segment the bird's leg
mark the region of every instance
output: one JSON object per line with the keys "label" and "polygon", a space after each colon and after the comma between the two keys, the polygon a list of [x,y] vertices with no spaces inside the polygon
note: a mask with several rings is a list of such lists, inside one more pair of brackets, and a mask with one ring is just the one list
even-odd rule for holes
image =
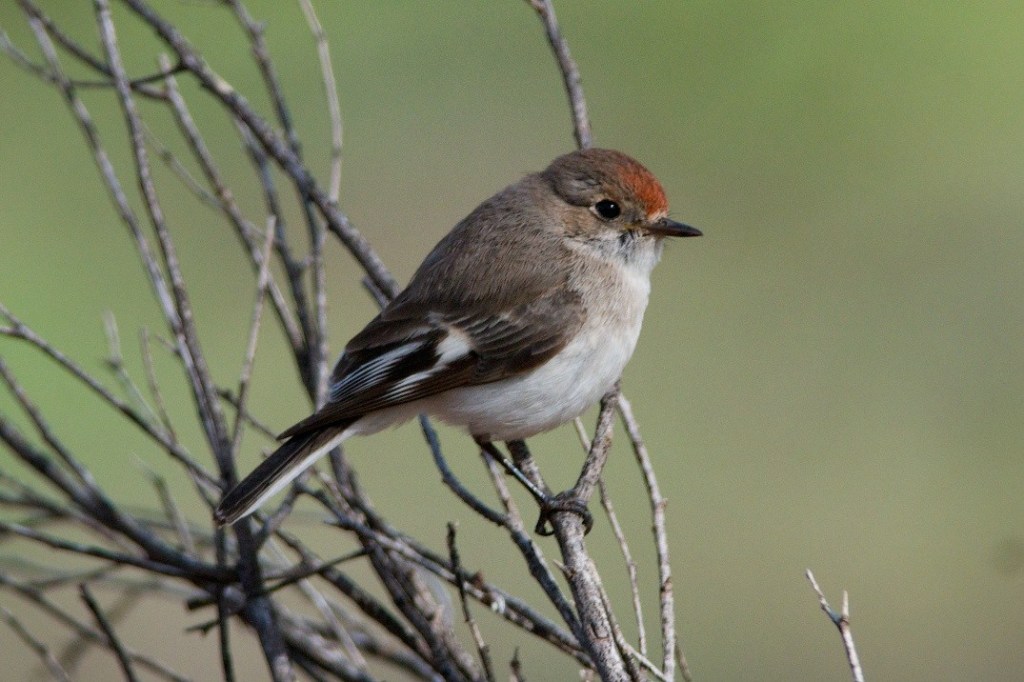
{"label": "bird's leg", "polygon": [[550,492],[546,492],[540,486],[544,486],[542,480],[539,486],[528,478],[526,474],[508,459],[497,447],[493,442],[474,437],[474,439],[479,447],[499,463],[504,469],[524,486],[527,490],[539,503],[550,496]]}
{"label": "bird's leg", "polygon": [[544,491],[546,496],[551,496],[550,490],[545,483],[528,447],[524,440],[516,440],[512,441],[507,441],[506,444],[515,466],[533,481],[537,482],[539,488]]}
{"label": "bird's leg", "polygon": [[535,499],[540,507],[540,514],[534,531],[543,536],[553,535],[553,527],[550,522],[552,513],[565,511],[575,513],[582,517],[585,533],[589,533],[593,525],[593,518],[585,504],[572,496],[571,491],[556,494],[552,494],[542,479],[526,443],[522,440],[507,441],[506,445],[515,463],[509,462],[492,442],[477,440],[478,444],[492,456],[515,478],[520,481]]}

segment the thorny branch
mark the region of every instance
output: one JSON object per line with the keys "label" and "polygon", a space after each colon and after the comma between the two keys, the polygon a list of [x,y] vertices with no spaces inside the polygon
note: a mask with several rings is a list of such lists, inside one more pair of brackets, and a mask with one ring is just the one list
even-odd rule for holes
{"label": "thorny branch", "polygon": [[[272,678],[375,680],[397,668],[414,680],[496,680],[495,647],[476,618],[493,619],[564,654],[573,665],[607,680],[674,679],[676,637],[663,499],[628,401],[615,389],[602,400],[598,424],[576,484],[556,497],[582,510],[598,488],[627,564],[639,645],[628,643],[586,542],[580,514],[558,510],[549,515],[562,563],[550,562],[524,520],[494,448],[481,453],[498,501],[494,502],[457,479],[428,420],[421,421],[427,443],[445,483],[492,530],[506,535],[545,599],[534,605],[463,564],[478,552],[460,553],[451,524],[445,553],[397,529],[376,510],[342,451],[331,455],[331,473],[300,479],[277,510],[239,524],[228,533],[191,518],[164,476],[144,472],[159,504],[146,511],[130,511],[96,479],[75,448],[60,439],[65,425],[51,423],[0,356],[0,376],[30,431],[0,413],[0,443],[34,478],[27,483],[0,472],[0,504],[14,515],[0,524],[0,543],[29,543],[75,558],[76,566],[31,583],[0,569],[0,588],[54,620],[72,637],[106,651],[125,680],[143,672],[178,681],[182,675],[126,645],[113,617],[93,597],[96,588],[127,590],[144,578],[152,588],[132,594],[181,601],[197,612],[217,608],[191,631],[217,630],[222,678],[238,678],[229,621],[238,618],[257,636]],[[138,257],[164,326],[140,331],[143,382],[136,382],[125,361],[115,320],[109,318],[110,370],[119,388],[115,390],[0,304],[0,338],[32,348],[143,436],[154,450],[170,456],[207,510],[236,479],[235,462],[250,432],[261,438],[269,431],[247,405],[265,327],[271,324],[286,341],[311,403],[322,401],[328,366],[327,274],[324,261],[328,232],[357,265],[355,275],[382,305],[399,291],[398,283],[339,206],[342,156],[342,121],[328,38],[310,0],[298,0],[319,64],[330,123],[330,168],[324,185],[306,165],[296,124],[265,36],[275,28],[253,17],[242,0],[227,2],[241,29],[236,39],[250,50],[265,91],[246,96],[216,71],[181,28],[164,19],[146,0],[122,0],[113,12],[108,0],[93,0],[98,40],[78,40],[57,14],[44,11],[32,0],[17,0],[41,55],[35,58],[0,28],[0,51],[63,97]],[[184,274],[175,239],[177,227],[165,212],[151,158],[155,153],[198,204],[212,209],[237,238],[241,256],[252,270],[252,307],[236,381],[227,389],[207,362],[193,301],[200,298]],[[659,575],[658,599],[664,657],[658,665],[650,660],[637,567],[600,478],[611,447],[615,410],[621,414],[650,502]],[[209,144],[178,81],[197,84],[238,132],[253,171],[249,182],[263,194],[263,208],[242,203],[223,172],[226,153]],[[589,147],[592,139],[580,76],[549,0],[527,0],[541,20],[567,92],[577,147]],[[307,540],[284,524],[300,497],[317,501],[352,547],[338,559],[323,559]],[[120,110],[129,159],[112,154],[79,90],[107,91]],[[73,678],[76,660],[64,659],[12,611],[2,608],[2,619],[57,678]],[[183,411],[163,395],[171,379],[159,371],[153,352],[167,349],[188,394],[202,444],[182,440]],[[120,34],[137,30],[142,23],[169,54],[154,54],[151,63],[140,67],[122,52]],[[544,494],[552,493],[524,443],[510,443],[519,475]],[[53,589],[79,583],[82,603],[96,624],[92,627],[49,598]],[[176,123],[180,139],[166,144],[146,122],[155,106]],[[509,664],[513,680],[529,677],[529,659],[517,647]],[[471,636],[463,643],[452,616],[452,594],[456,595]],[[348,566],[370,568],[380,586],[366,586]],[[273,124],[249,102],[265,97],[270,102]],[[299,236],[285,218],[298,212],[305,234]],[[93,81],[69,77],[84,70]]]}

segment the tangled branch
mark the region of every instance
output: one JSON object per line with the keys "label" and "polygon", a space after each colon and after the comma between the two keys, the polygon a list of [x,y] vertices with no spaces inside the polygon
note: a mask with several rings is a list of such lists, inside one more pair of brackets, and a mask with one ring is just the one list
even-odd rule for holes
{"label": "tangled branch", "polygon": [[[271,433],[248,407],[261,330],[272,323],[285,339],[311,404],[322,402],[328,371],[326,248],[339,247],[353,259],[354,272],[382,305],[399,291],[398,283],[340,206],[342,123],[327,36],[309,0],[299,2],[316,50],[331,126],[330,178],[323,185],[304,162],[301,141],[260,23],[240,0],[226,3],[239,25],[239,49],[248,48],[259,70],[274,118],[264,118],[245,95],[214,69],[184,33],[144,0],[121,0],[124,12],[112,13],[108,0],[94,0],[98,53],[70,36],[59,18],[30,0],[17,0],[38,47],[38,61],[0,32],[0,48],[18,65],[58,92],[76,124],[139,259],[162,321],[160,331],[140,330],[141,384],[127,369],[116,322],[108,320],[109,368],[118,389],[49,342],[16,313],[0,305],[0,338],[29,346],[60,370],[68,384],[80,384],[172,461],[211,515],[193,520],[179,505],[163,477],[149,475],[158,507],[132,511],[96,480],[82,456],[60,440],[61,424],[51,422],[20,383],[16,371],[0,357],[0,377],[28,427],[0,413],[0,444],[33,475],[29,481],[0,471],[0,501],[15,520],[0,521],[0,539],[11,549],[0,572],[0,588],[51,619],[77,640],[107,651],[125,680],[144,672],[175,681],[185,677],[133,648],[118,620],[142,599],[176,600],[196,612],[214,609],[193,631],[217,631],[222,678],[238,679],[229,621],[238,620],[256,635],[272,679],[375,680],[397,668],[411,679],[463,681],[498,679],[494,650],[473,616],[478,611],[493,613],[515,632],[544,643],[590,675],[609,680],[674,679],[677,648],[663,498],[629,403],[617,388],[603,399],[594,436],[584,439],[585,461],[574,486],[559,496],[583,506],[599,491],[626,562],[638,643],[629,643],[589,550],[579,514],[555,511],[550,519],[561,561],[549,560],[523,520],[494,452],[480,452],[499,504],[489,504],[453,474],[429,421],[421,420],[425,439],[446,485],[486,524],[496,525],[510,540],[505,549],[538,585],[544,599],[535,605],[466,566],[476,551],[457,547],[455,526],[449,525],[446,554],[392,525],[377,511],[343,451],[332,452],[329,470],[299,479],[276,508],[221,531],[212,524],[212,508],[237,479],[235,465],[246,429]],[[237,379],[230,388],[217,382],[208,361],[193,304],[196,290],[184,274],[173,223],[165,209],[154,165],[162,162],[197,203],[216,209],[252,272],[252,304]],[[642,614],[643,592],[632,551],[600,477],[609,454],[616,411],[622,417],[651,507],[662,657],[654,663]],[[196,83],[237,131],[263,199],[262,209],[240,203],[179,82]],[[541,19],[565,84],[578,147],[592,144],[580,77],[549,0],[528,1]],[[324,559],[286,521],[300,496],[315,501],[357,549],[339,558]],[[154,349],[166,350],[180,373],[203,441],[197,446],[182,441],[156,368]],[[120,110],[131,163],[119,167],[80,92],[84,88],[110,93]],[[57,678],[70,678],[75,664],[5,607],[2,620]],[[159,72],[138,77],[121,47],[123,32],[151,30],[160,43]],[[74,569],[17,562],[20,542],[75,559]],[[551,492],[524,444],[511,443],[512,455],[533,486]],[[93,625],[48,596],[66,585],[76,585]],[[155,107],[175,121],[180,138],[172,144],[158,138],[146,122]],[[362,584],[347,567],[357,562],[374,573],[381,589]],[[517,653],[507,665],[514,680],[528,677],[528,662]],[[455,594],[471,635],[461,635],[449,611]],[[108,591],[131,596],[122,609],[103,604]],[[301,231],[288,223],[292,202],[299,212]],[[84,80],[67,75],[84,70],[93,76]]]}

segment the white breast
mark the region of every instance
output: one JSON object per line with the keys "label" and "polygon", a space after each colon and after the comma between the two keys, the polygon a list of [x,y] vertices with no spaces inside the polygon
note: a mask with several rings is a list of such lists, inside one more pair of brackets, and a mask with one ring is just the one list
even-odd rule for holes
{"label": "white breast", "polygon": [[[585,296],[586,322],[576,338],[545,364],[521,375],[482,385],[460,387],[434,396],[368,414],[345,431],[345,436],[371,434],[425,412],[451,424],[463,427],[472,435],[498,441],[523,439],[551,429],[578,416],[598,401],[618,380],[636,345],[650,289],[650,273],[660,252],[659,245],[646,245],[625,262],[619,257],[605,259],[605,254],[593,253],[585,260],[577,281],[590,282],[591,286],[579,287]],[[452,338],[452,348],[440,348],[442,355],[464,351],[462,339]]]}
{"label": "white breast", "polygon": [[513,377],[489,384],[459,388],[424,401],[424,408],[446,422],[465,427],[471,434],[501,441],[521,439],[549,430],[578,416],[600,399],[619,378],[636,345],[649,292],[649,273],[631,271],[617,279],[598,301],[589,301],[587,322],[576,338],[547,363],[519,377]]}

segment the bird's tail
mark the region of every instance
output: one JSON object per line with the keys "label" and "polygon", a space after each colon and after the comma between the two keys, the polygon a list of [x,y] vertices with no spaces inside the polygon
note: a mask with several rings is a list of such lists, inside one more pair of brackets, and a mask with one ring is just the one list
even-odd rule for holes
{"label": "bird's tail", "polygon": [[344,428],[327,428],[321,430],[292,436],[239,483],[223,498],[214,513],[214,519],[218,526],[230,525],[253,512],[269,498],[294,479],[326,452],[340,443],[345,437]]}

